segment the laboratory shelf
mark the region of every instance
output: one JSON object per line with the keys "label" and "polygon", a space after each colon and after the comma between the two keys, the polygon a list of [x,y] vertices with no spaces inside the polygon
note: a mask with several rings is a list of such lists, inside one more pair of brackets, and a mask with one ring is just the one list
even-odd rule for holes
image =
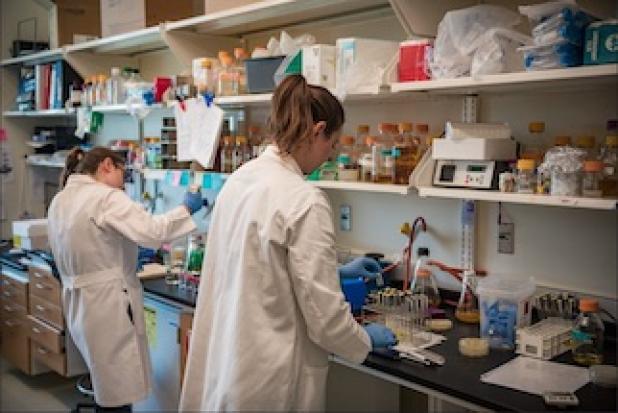
{"label": "laboratory shelf", "polygon": [[196,171],[185,169],[153,169],[146,168],[139,170],[145,179],[154,180],[163,180],[167,179],[168,172],[188,172],[193,174],[216,175],[220,176],[224,180],[231,175],[230,174],[210,171]]}
{"label": "laboratory shelf", "polygon": [[0,61],[0,66],[21,65],[34,65],[48,62],[53,61],[59,59],[63,57],[63,49],[61,48],[51,50],[47,50],[23,56],[12,58],[7,59]]}
{"label": "laboratory shelf", "polygon": [[428,197],[475,200],[483,201],[513,203],[533,205],[566,207],[586,209],[607,210],[612,210],[616,209],[618,200],[614,199],[602,198],[568,197],[530,194],[508,193],[493,191],[482,190],[460,189],[429,187],[418,187],[418,192],[420,197]]}
{"label": "laboratory shelf", "polygon": [[568,90],[587,89],[596,86],[618,87],[618,64],[608,64],[604,65],[583,66],[570,68],[537,71],[495,74],[480,76],[476,78],[468,77],[399,83],[391,83],[391,89],[392,93],[403,92],[424,92],[440,94],[466,94],[484,92],[508,92],[550,90]]}
{"label": "laboratory shelf", "polygon": [[272,93],[267,93],[263,94],[254,94],[234,96],[229,96],[215,97],[214,103],[221,106],[240,106],[263,105],[267,105],[271,103]]}
{"label": "laboratory shelf", "polygon": [[239,36],[267,30],[274,30],[293,25],[371,11],[379,9],[390,9],[389,1],[385,0],[268,0],[214,13],[194,17],[166,24],[166,31],[191,31],[222,36]]}
{"label": "laboratory shelf", "polygon": [[142,104],[133,106],[125,104],[117,104],[113,105],[100,105],[91,107],[91,111],[95,112],[111,114],[128,114],[131,109],[139,109],[146,108],[154,110],[155,109],[165,109],[166,107],[162,104],[155,104],[148,106]]}
{"label": "laboratory shelf", "polygon": [[51,110],[27,111],[6,111],[2,114],[4,117],[19,118],[46,117],[72,117],[75,115],[75,111],[71,109],[49,109]]}
{"label": "laboratory shelf", "polygon": [[168,47],[163,40],[159,26],[154,26],[148,28],[106,37],[73,45],[66,46],[65,53],[87,52],[102,54],[130,55],[138,53],[144,53],[150,51],[158,50]]}
{"label": "laboratory shelf", "polygon": [[406,195],[410,193],[410,187],[405,185],[383,184],[378,184],[362,182],[331,181],[308,181],[320,188],[325,189],[329,189],[366,192],[383,193],[388,193],[402,195]]}
{"label": "laboratory shelf", "polygon": [[47,159],[27,159],[27,164],[31,166],[47,167],[54,168],[64,168],[65,164],[63,162],[55,161]]}

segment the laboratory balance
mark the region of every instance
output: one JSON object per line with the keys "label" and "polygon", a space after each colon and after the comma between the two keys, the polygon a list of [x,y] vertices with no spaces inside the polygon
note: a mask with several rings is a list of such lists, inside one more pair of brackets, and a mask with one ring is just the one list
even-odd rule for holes
{"label": "laboratory balance", "polygon": [[432,185],[442,187],[497,190],[499,182],[499,174],[510,170],[510,163],[516,159],[516,143],[511,137],[511,128],[505,124],[491,124],[447,122],[446,126],[445,139],[437,139],[433,141],[432,156],[435,161],[435,166]]}

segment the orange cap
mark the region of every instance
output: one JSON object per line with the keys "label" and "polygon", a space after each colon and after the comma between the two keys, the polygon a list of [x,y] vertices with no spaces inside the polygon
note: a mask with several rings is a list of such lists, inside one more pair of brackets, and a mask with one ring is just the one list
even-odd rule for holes
{"label": "orange cap", "polygon": [[532,159],[519,159],[517,163],[517,169],[522,170],[534,170],[535,166],[535,161]]}
{"label": "orange cap", "polygon": [[537,121],[529,123],[529,132],[534,133],[541,133],[545,131],[545,124],[544,122]]}
{"label": "orange cap", "polygon": [[229,145],[233,145],[234,143],[234,139],[233,137],[228,135],[224,137],[224,144]]}
{"label": "orange cap", "polygon": [[417,270],[417,276],[420,278],[429,278],[431,275],[431,273],[429,269],[425,268],[421,268]]}
{"label": "orange cap", "polygon": [[209,59],[202,59],[201,63],[201,67],[205,69],[212,69],[212,61]]}
{"label": "orange cap", "polygon": [[618,135],[609,135],[607,136],[605,141],[607,146],[609,146],[613,147],[618,146]]}
{"label": "orange cap", "polygon": [[357,133],[360,134],[368,134],[370,130],[370,126],[366,124],[359,124],[357,128]]}
{"label": "orange cap", "polygon": [[261,130],[260,126],[254,125],[253,125],[249,127],[249,132],[252,133],[259,133]]}
{"label": "orange cap", "polygon": [[571,137],[569,136],[556,136],[554,139],[554,145],[557,146],[567,146],[571,144]]}
{"label": "orange cap", "polygon": [[602,161],[594,160],[589,160],[584,162],[584,171],[587,172],[599,172],[603,171],[604,167],[604,163]]}
{"label": "orange cap", "polygon": [[400,123],[399,124],[399,132],[402,133],[407,132],[411,132],[413,129],[413,124],[410,122],[402,122]]}
{"label": "orange cap", "polygon": [[344,145],[354,145],[355,143],[355,139],[353,136],[347,135],[343,135],[345,136],[341,136],[340,141],[341,144]]}
{"label": "orange cap", "polygon": [[419,133],[426,134],[429,132],[429,128],[428,124],[420,123],[418,124],[416,124],[416,132]]}
{"label": "orange cap", "polygon": [[378,140],[377,137],[373,136],[367,136],[365,139],[365,143],[367,146],[371,146],[375,144],[377,141]]}
{"label": "orange cap", "polygon": [[247,56],[247,54],[244,48],[234,48],[234,57],[238,60],[245,59]]}
{"label": "orange cap", "polygon": [[247,142],[247,140],[245,136],[243,135],[238,135],[236,138],[236,144],[239,145],[246,144]]}
{"label": "orange cap", "polygon": [[583,312],[597,312],[599,308],[598,301],[598,300],[591,298],[581,298],[579,301],[579,310]]}
{"label": "orange cap", "polygon": [[595,144],[595,137],[593,136],[578,136],[576,140],[576,146],[582,148],[593,148]]}

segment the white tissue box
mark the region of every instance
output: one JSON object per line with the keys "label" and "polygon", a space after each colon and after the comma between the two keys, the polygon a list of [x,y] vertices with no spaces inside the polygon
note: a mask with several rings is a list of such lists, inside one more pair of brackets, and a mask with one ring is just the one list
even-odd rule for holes
{"label": "white tissue box", "polygon": [[13,235],[13,243],[15,248],[20,248],[30,250],[38,249],[47,250],[49,249],[48,236],[47,219],[33,219],[31,220],[15,221],[12,223]]}

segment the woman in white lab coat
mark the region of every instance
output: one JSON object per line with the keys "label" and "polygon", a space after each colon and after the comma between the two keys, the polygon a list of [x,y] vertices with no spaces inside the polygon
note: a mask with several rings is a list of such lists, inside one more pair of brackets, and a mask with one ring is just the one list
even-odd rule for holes
{"label": "woman in white lab coat", "polygon": [[[394,335],[386,327],[374,324],[365,329],[355,321],[341,291],[337,268],[331,208],[324,193],[303,178],[332,155],[344,120],[344,112],[338,100],[324,88],[308,85],[301,75],[293,75],[284,79],[273,94],[270,127],[274,143],[259,158],[244,165],[228,179],[218,197],[208,234],[207,249],[201,280],[180,404],[180,411],[268,411],[323,410],[325,406],[325,388],[328,369],[328,354],[333,353],[354,362],[361,363],[372,348],[395,344]],[[356,261],[357,276],[367,271]]]}
{"label": "woman in white lab coat", "polygon": [[184,204],[162,215],[152,216],[122,191],[124,180],[124,159],[107,148],[97,147],[86,153],[77,148],[69,154],[61,181],[62,189],[53,199],[48,212],[48,230],[50,244],[63,286],[63,304],[68,330],[89,368],[97,405],[108,407],[123,407],[145,398],[149,392],[150,378],[150,362],[144,324],[142,288],[136,274],[138,245],[153,248],[159,247],[161,243],[186,235],[196,228],[190,214],[200,209],[202,202],[200,194],[187,194]]}

